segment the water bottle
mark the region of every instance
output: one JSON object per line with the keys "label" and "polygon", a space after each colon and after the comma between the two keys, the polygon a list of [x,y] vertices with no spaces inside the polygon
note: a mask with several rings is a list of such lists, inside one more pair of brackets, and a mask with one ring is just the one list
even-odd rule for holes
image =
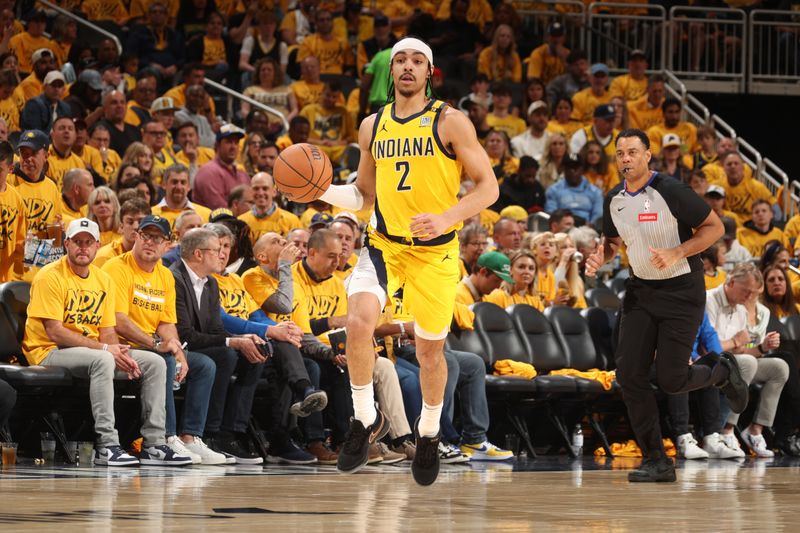
{"label": "water bottle", "polygon": [[181,370],[182,366],[181,362],[176,362],[176,366],[175,377],[173,383],[173,391],[177,391],[180,389],[181,385],[177,378]]}
{"label": "water bottle", "polygon": [[572,448],[575,455],[579,457],[582,456],[583,450],[584,439],[582,429],[580,423],[576,424],[576,425],[572,435]]}

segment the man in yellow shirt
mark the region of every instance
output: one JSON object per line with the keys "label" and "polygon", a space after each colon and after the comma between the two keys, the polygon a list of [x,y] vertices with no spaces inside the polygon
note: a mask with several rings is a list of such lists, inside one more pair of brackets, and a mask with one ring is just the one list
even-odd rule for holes
{"label": "man in yellow shirt", "polygon": [[630,127],[647,131],[650,127],[663,123],[663,114],[661,106],[664,100],[665,92],[665,78],[659,74],[649,76],[646,94],[638,99],[627,104],[630,118]]}
{"label": "man in yellow shirt", "polygon": [[187,121],[178,126],[176,134],[176,140],[181,149],[174,154],[177,162],[184,165],[189,169],[190,181],[192,181],[198,170],[204,165],[214,159],[216,155],[213,149],[199,145],[200,140],[197,125],[192,122]]}
{"label": "man in yellow shirt", "polygon": [[318,57],[320,64],[320,70],[321,74],[353,75],[355,70],[355,62],[353,56],[352,49],[348,43],[337,38],[333,33],[333,15],[326,9],[318,9],[315,14],[315,32],[307,36],[300,45],[297,56],[299,62],[310,56]]}
{"label": "man in yellow shirt", "polygon": [[94,189],[94,179],[90,172],[84,169],[74,168],[66,172],[63,177],[62,186],[62,226],[67,227],[71,221],[79,218],[83,218],[87,216],[87,206],[89,196]]}
{"label": "man in yellow shirt", "polygon": [[[717,141],[717,159],[711,163],[705,164],[702,168],[709,185],[717,184],[723,187],[726,181],[726,176],[722,162],[728,153],[734,152],[738,152],[738,145],[735,139],[728,137],[723,137]],[[750,180],[753,176],[753,168],[749,165],[745,163],[743,172],[745,181]]]}
{"label": "man in yellow shirt", "polygon": [[279,207],[274,200],[277,194],[272,176],[264,172],[258,172],[251,180],[250,186],[252,190],[254,205],[250,210],[242,214],[238,218],[249,226],[251,240],[254,245],[262,235],[271,232],[284,236],[292,229],[303,227],[297,216]]}
{"label": "man in yellow shirt", "polygon": [[647,130],[647,134],[651,142],[651,151],[654,156],[659,156],[661,149],[661,142],[665,135],[669,134],[673,134],[677,135],[681,142],[681,153],[685,156],[691,156],[700,149],[697,138],[697,128],[692,124],[688,122],[680,120],[682,109],[682,105],[679,99],[672,98],[667,98],[662,105],[662,111],[664,120],[663,124],[658,124],[651,127]]}
{"label": "man in yellow shirt", "polygon": [[[28,101],[42,94],[44,87],[44,80],[48,72],[56,69],[55,61],[55,57],[49,48],[39,48],[33,54],[31,60],[32,68],[32,72],[20,82],[14,92],[15,99],[23,105]],[[21,113],[22,108],[18,109]]]}
{"label": "man in yellow shirt", "polygon": [[343,156],[348,144],[355,142],[356,132],[352,117],[345,107],[337,103],[342,97],[341,85],[336,81],[329,81],[325,86],[320,103],[308,105],[302,109],[300,115],[308,119],[311,126],[311,132],[309,136],[309,142],[318,146],[328,155],[335,167]]}
{"label": "man in yellow shirt", "polygon": [[27,223],[25,213],[25,206],[22,198],[13,186],[7,184],[7,178],[13,164],[14,151],[12,146],[6,141],[0,141],[0,233],[3,237],[0,241],[0,283],[21,278],[23,271],[23,257]]}
{"label": "man in yellow shirt", "polygon": [[323,90],[325,86],[320,77],[320,61],[317,57],[312,55],[307,57],[301,61],[301,79],[290,84],[289,88],[295,96],[299,109],[303,108],[307,105],[319,102]]}
{"label": "man in yellow shirt", "polygon": [[548,26],[547,33],[547,41],[532,51],[528,61],[527,76],[529,80],[536,78],[540,79],[545,86],[556,77],[564,73],[566,69],[566,58],[569,54],[570,50],[564,46],[565,39],[564,26],[559,22],[553,22]]}
{"label": "man in yellow shirt", "polygon": [[184,211],[191,210],[195,212],[201,217],[204,222],[208,222],[209,217],[211,210],[199,204],[190,202],[188,198],[188,194],[190,190],[189,181],[189,170],[184,165],[176,164],[169,167],[165,170],[163,184],[165,191],[165,196],[152,210],[154,215],[160,215],[169,221],[172,228],[174,228],[177,217]]}
{"label": "man in yellow shirt", "polygon": [[241,277],[247,291],[269,318],[278,322],[286,320],[291,320],[301,328],[304,333],[311,333],[310,325],[304,308],[298,309],[294,304],[292,265],[300,256],[300,250],[280,235],[272,232],[262,235],[253,247],[253,254],[259,265],[245,272]]}
{"label": "man in yellow shirt", "polygon": [[[190,458],[176,454],[165,444],[165,408],[166,364],[161,356],[148,351],[131,349],[127,344],[121,344],[116,332],[115,295],[111,278],[92,263],[99,247],[100,230],[96,222],[83,218],[72,222],[66,232],[65,248],[66,256],[44,267],[33,283],[23,344],[24,354],[30,365],[56,366],[66,368],[76,377],[88,378],[90,382],[90,402],[97,438],[93,462],[97,465],[120,466],[141,465],[183,465],[192,463]],[[139,460],[127,454],[121,446],[114,424],[114,376],[116,369],[126,373],[131,380],[140,380],[143,423],[140,429],[144,439]]]}
{"label": "man in yellow shirt", "polygon": [[766,186],[754,179],[745,180],[744,172],[745,164],[741,155],[737,152],[729,152],[722,157],[721,161],[727,179],[723,185],[726,192],[725,199],[727,208],[734,213],[738,221],[743,224],[751,219],[753,201],[760,199],[766,200],[771,206],[775,206],[776,200]]}
{"label": "man in yellow shirt", "polygon": [[[180,108],[186,106],[186,89],[194,85],[204,86],[205,76],[205,71],[202,65],[198,63],[189,63],[184,66],[183,73],[183,83],[180,84],[168,90],[163,96],[172,98],[174,105]],[[216,114],[213,98],[209,95],[207,98],[207,107],[210,111],[211,116]]]}
{"label": "man in yellow shirt", "polygon": [[469,306],[475,303],[482,301],[484,297],[499,287],[503,281],[513,283],[510,273],[510,259],[502,252],[490,251],[479,256],[472,274],[464,277],[459,284],[456,293],[456,302]]}
{"label": "man in yellow shirt", "polygon": [[635,49],[630,52],[628,63],[628,73],[623,75],[617,76],[611,83],[609,91],[612,98],[616,96],[623,98],[627,103],[641,98],[646,92],[648,80],[646,73],[648,65],[647,57],[643,50],[639,49]]}
{"label": "man in yellow shirt", "polygon": [[72,118],[68,116],[61,116],[56,118],[51,131],[51,135],[52,143],[49,148],[48,152],[46,176],[54,182],[59,190],[62,190],[64,173],[72,169],[86,169],[85,164],[81,158],[72,152],[72,146],[75,142],[76,136],[75,126]]}
{"label": "man in yellow shirt", "polygon": [[571,116],[572,119],[582,122],[584,126],[589,125],[592,121],[594,109],[599,105],[609,103],[611,99],[611,95],[606,88],[608,84],[609,74],[609,69],[604,63],[595,63],[590,68],[590,86],[577,92],[572,96],[573,110]]}
{"label": "man in yellow shirt", "polygon": [[108,260],[121,255],[132,250],[135,239],[135,235],[138,230],[140,222],[147,216],[151,214],[151,209],[148,203],[142,198],[133,198],[124,202],[120,208],[120,229],[121,237],[103,246],[99,249],[95,259],[95,263],[98,267],[102,267]]}
{"label": "man in yellow shirt", "polygon": [[510,139],[525,132],[527,125],[524,120],[510,113],[512,102],[512,92],[510,87],[505,84],[499,84],[492,90],[492,110],[486,117],[487,124],[493,129],[505,132]]}
{"label": "man in yellow shirt", "polygon": [[26,74],[31,73],[33,69],[33,64],[37,61],[31,58],[35,51],[43,48],[52,49],[52,41],[48,38],[44,36],[47,20],[47,14],[42,10],[36,10],[29,18],[25,31],[11,37],[8,43],[8,49],[15,54],[17,58],[20,72]]}
{"label": "man in yellow shirt", "polygon": [[757,199],[752,202],[752,219],[744,223],[743,227],[737,228],[736,238],[742,246],[743,246],[750,252],[753,257],[762,257],[766,243],[773,240],[780,242],[785,248],[789,249],[790,245],[789,240],[781,229],[777,227],[773,224],[773,212],[770,204],[767,200],[761,199]]}

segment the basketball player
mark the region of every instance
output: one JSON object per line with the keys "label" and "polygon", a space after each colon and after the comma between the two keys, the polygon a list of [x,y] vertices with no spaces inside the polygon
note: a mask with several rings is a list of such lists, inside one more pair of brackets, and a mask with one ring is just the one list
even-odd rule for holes
{"label": "basketball player", "polygon": [[650,377],[654,359],[659,387],[667,394],[677,394],[716,385],[725,393],[734,412],[741,412],[748,403],[748,390],[733,356],[727,352],[706,354],[689,366],[691,350],[704,314],[706,297],[700,253],[722,236],[723,228],[720,219],[694,191],[678,180],[649,170],[648,166],[651,156],[649,139],[642,130],[628,129],[621,132],[616,141],[616,161],[624,180],[609,192],[604,203],[603,229],[604,241],[586,261],[586,274],[593,277],[601,266],[615,256],[620,245],[625,242],[631,269],[623,302],[618,345],[616,355],[617,379],[622,388],[632,427],[645,458],[639,469],[629,473],[628,481],[641,482],[676,481],[674,463],[666,456],[662,441],[656,400]]}
{"label": "basketball player", "polygon": [[[417,452],[411,468],[415,481],[424,486],[434,482],[439,472],[439,423],[447,372],[442,350],[452,317],[459,274],[459,250],[457,232],[464,221],[496,202],[498,187],[488,157],[478,142],[475,130],[465,115],[428,96],[433,68],[432,50],[426,43],[414,38],[404,38],[392,47],[389,103],[363,121],[358,132],[361,155],[356,183],[330,187],[320,199],[353,212],[374,204],[375,211],[359,260],[348,282],[347,357],[355,416],[338,459],[338,471],[352,473],[366,465],[369,445],[389,432],[386,417],[375,407],[372,380],[374,361],[373,334],[388,297],[405,284],[404,300],[415,321],[416,346],[423,397],[423,410],[415,426]],[[457,200],[462,166],[476,186],[471,194]]]}

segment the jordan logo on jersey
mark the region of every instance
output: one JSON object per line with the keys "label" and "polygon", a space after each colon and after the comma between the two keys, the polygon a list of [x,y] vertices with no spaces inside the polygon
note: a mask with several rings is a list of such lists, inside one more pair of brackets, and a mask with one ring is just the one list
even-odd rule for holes
{"label": "jordan logo on jersey", "polygon": [[386,122],[383,122],[381,128],[380,132],[387,132],[388,134],[388,131],[386,127]]}

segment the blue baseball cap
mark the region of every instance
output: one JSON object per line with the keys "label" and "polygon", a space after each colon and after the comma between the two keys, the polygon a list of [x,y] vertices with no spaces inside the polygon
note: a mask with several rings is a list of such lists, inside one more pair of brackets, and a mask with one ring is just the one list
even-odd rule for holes
{"label": "blue baseball cap", "polygon": [[159,229],[165,237],[169,238],[171,235],[171,229],[169,221],[165,218],[158,215],[152,215],[152,214],[144,217],[139,224],[138,228],[140,231],[148,227],[155,227]]}
{"label": "blue baseball cap", "polygon": [[17,144],[17,148],[18,150],[23,147],[28,147],[35,151],[49,148],[50,140],[49,136],[40,130],[33,130],[27,130],[22,133]]}
{"label": "blue baseball cap", "polygon": [[595,63],[590,68],[590,72],[593,76],[599,73],[604,73],[605,75],[609,75],[609,69],[607,65],[603,63]]}

